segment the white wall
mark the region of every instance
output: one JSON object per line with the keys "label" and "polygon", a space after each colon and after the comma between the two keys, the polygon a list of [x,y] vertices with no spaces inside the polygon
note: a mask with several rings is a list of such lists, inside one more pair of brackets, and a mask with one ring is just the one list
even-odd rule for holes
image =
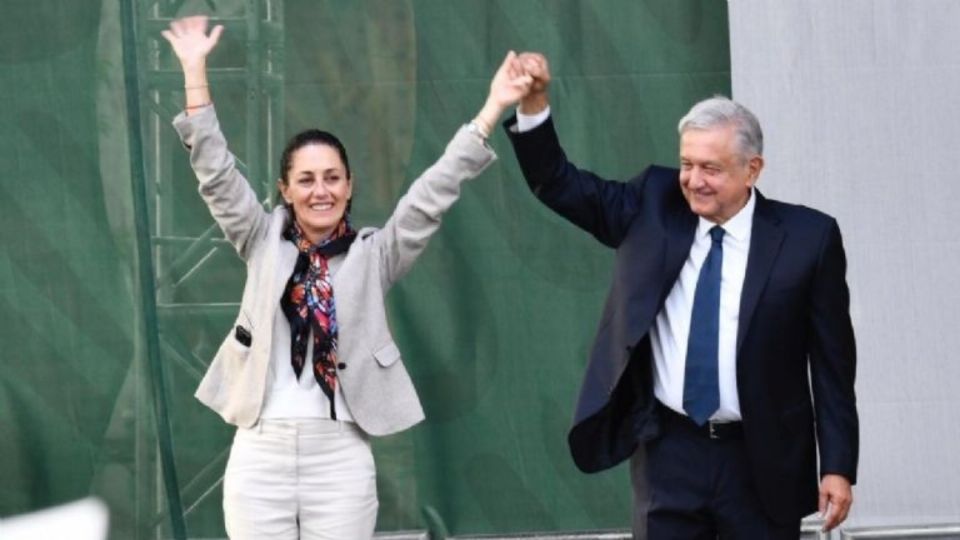
{"label": "white wall", "polygon": [[803,1],[729,0],[733,97],[756,112],[765,130],[767,166],[758,186],[768,196],[821,209],[838,218],[848,253],[853,315],[859,350],[857,389],[861,422],[860,479],[849,526],[924,522],[960,522],[960,239],[960,0],[807,0]]}

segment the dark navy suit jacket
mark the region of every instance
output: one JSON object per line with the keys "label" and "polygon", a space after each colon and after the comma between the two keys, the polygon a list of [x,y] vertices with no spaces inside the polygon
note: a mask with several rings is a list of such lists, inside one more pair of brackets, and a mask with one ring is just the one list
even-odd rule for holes
{"label": "dark navy suit jacket", "polygon": [[[845,279],[846,260],[836,220],[816,210],[766,199],[755,190],[756,202],[745,279],[742,290],[737,341],[737,380],[746,446],[754,481],[767,514],[776,521],[790,523],[816,510],[818,494],[817,449],[820,475],[836,472],[855,483],[858,457],[858,421],[854,390],[856,348],[849,313],[849,294]],[[580,470],[592,472],[611,468],[643,448],[642,442],[658,436],[659,424],[653,391],[653,362],[648,334],[689,253],[698,220],[682,194],[677,169],[652,166],[628,182],[609,181],[574,166],[566,159],[550,119],[531,131],[519,134],[510,129],[516,119],[505,122],[523,173],[534,195],[550,208],[616,251],[615,273],[591,352],[568,441],[573,458]]]}

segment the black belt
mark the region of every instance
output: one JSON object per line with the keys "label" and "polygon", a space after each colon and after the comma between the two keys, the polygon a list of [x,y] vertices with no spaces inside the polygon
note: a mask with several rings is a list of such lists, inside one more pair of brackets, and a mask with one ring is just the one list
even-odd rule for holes
{"label": "black belt", "polygon": [[676,412],[670,408],[658,402],[657,407],[659,414],[664,426],[674,426],[703,436],[710,439],[717,440],[730,440],[743,438],[743,423],[739,421],[709,421],[703,425],[698,425],[687,416]]}

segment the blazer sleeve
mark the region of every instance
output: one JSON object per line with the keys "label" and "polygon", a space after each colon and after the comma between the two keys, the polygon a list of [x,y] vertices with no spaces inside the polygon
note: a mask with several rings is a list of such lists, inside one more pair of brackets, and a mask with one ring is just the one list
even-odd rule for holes
{"label": "blazer sleeve", "polygon": [[442,156],[419,176],[401,198],[384,227],[376,233],[381,261],[381,280],[384,292],[409,270],[413,263],[426,247],[431,237],[439,228],[443,214],[459,199],[462,182],[477,176],[497,158],[494,151],[481,139],[464,126],[459,129],[447,146]]}
{"label": "blazer sleeve", "polygon": [[810,365],[820,460],[820,474],[839,474],[849,479],[852,483],[856,483],[859,443],[859,426],[854,386],[856,370],[856,351],[854,334],[849,314],[849,293],[846,281],[846,259],[839,228],[836,221],[832,221],[822,240],[817,270],[813,285],[811,311],[812,345],[810,353]]}
{"label": "blazer sleeve", "polygon": [[257,240],[265,235],[269,223],[268,215],[248,181],[237,169],[235,157],[228,149],[213,106],[202,108],[198,113],[188,116],[183,111],[174,118],[173,124],[183,143],[190,153],[190,164],[199,182],[199,191],[209,210],[229,241],[244,260],[248,260]]}
{"label": "blazer sleeve", "polygon": [[551,117],[530,131],[519,133],[515,130],[516,116],[505,121],[504,126],[512,143],[522,172],[532,192],[541,202],[609,247],[616,248],[622,241],[632,221],[640,209],[641,190],[638,183],[606,180],[591,172],[578,168],[568,160],[560,144]]}

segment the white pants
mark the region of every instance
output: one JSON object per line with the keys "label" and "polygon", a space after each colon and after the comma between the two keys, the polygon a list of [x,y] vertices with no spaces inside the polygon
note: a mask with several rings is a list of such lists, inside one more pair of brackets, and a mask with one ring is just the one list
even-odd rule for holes
{"label": "white pants", "polygon": [[224,477],[224,512],[227,534],[233,540],[263,539],[272,540],[317,540],[370,539],[374,532],[378,505],[375,468],[368,438],[353,423],[319,419],[263,420],[251,429],[237,429]]}

